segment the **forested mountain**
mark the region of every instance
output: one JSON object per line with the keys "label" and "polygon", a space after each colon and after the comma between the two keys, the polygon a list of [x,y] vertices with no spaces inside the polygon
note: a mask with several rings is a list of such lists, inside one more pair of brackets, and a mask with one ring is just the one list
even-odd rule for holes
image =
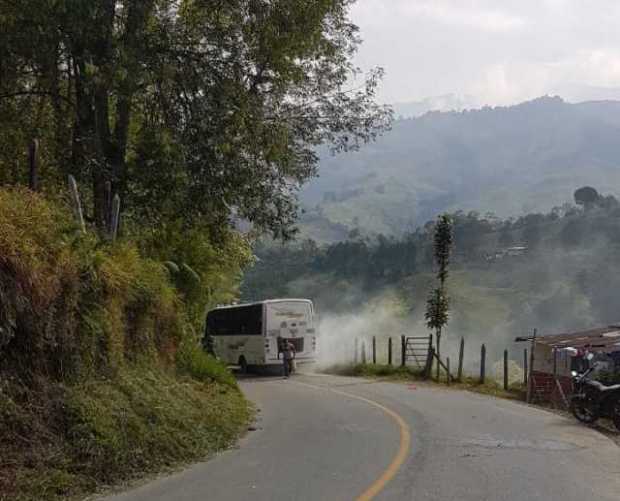
{"label": "forested mountain", "polygon": [[533,212],[547,211],[563,203],[577,186],[588,184],[596,186],[606,193],[619,194],[620,183],[620,101],[601,101],[570,104],[557,97],[543,97],[520,105],[458,112],[431,112],[417,118],[396,120],[392,130],[370,147],[359,152],[336,156],[324,155],[320,167],[320,177],[310,182],[302,193],[302,201],[306,209],[300,225],[303,235],[322,241],[342,240],[352,229],[359,229],[363,235],[379,233],[401,235],[443,211],[476,210],[483,214],[490,211],[501,217],[519,216]]}
{"label": "forested mountain", "polygon": [[[448,283],[450,302],[450,321],[448,325],[448,339],[457,340],[461,336],[487,343],[487,347],[501,351],[517,336],[537,328],[542,334],[615,323],[619,321],[617,291],[620,286],[620,271],[616,265],[620,249],[620,205],[614,196],[600,195],[589,187],[575,191],[577,206],[567,201],[551,212],[528,214],[518,218],[505,220],[472,212],[453,212],[454,251]],[[308,239],[292,245],[256,247],[258,262],[246,275],[243,287],[244,300],[252,300],[267,297],[309,297],[314,299],[323,318],[324,330],[344,338],[348,335],[387,335],[394,332],[427,333],[424,318],[426,299],[434,280],[432,254],[434,222],[430,222],[401,237],[378,236],[371,239],[355,233],[345,240],[325,246]]]}

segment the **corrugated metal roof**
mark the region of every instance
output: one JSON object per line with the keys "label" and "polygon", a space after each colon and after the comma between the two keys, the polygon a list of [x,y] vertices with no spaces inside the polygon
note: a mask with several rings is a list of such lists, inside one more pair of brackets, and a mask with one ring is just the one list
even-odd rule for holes
{"label": "corrugated metal roof", "polygon": [[586,348],[590,351],[595,352],[607,352],[607,353],[620,351],[620,325],[611,325],[609,326],[596,328],[583,331],[540,336],[536,338],[536,343],[558,348],[563,347]]}

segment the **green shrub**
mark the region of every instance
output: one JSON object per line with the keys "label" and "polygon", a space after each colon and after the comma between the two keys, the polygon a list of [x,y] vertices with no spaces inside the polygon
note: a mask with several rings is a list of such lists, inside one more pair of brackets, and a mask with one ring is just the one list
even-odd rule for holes
{"label": "green shrub", "polygon": [[165,263],[172,280],[186,305],[189,320],[196,331],[201,331],[204,324],[206,308],[219,303],[229,303],[238,296],[243,269],[253,262],[253,256],[249,243],[246,238],[234,231],[223,228],[217,235],[213,235],[208,225],[199,223],[189,226],[182,220],[170,221],[158,228],[141,229],[137,239],[143,252]]}
{"label": "green shrub", "polygon": [[232,374],[223,363],[217,360],[212,356],[206,353],[198,343],[188,339],[182,343],[177,353],[177,367],[180,372],[200,381],[216,381],[229,386],[236,387],[236,381]]}
{"label": "green shrub", "polygon": [[143,359],[173,363],[177,347],[188,325],[184,308],[164,265],[142,257],[135,246],[126,242],[113,245],[98,241],[94,236],[77,232],[68,211],[27,190],[3,189],[0,193],[0,356],[12,364],[12,370],[27,378],[43,374],[60,379],[117,370],[128,360],[132,362]]}

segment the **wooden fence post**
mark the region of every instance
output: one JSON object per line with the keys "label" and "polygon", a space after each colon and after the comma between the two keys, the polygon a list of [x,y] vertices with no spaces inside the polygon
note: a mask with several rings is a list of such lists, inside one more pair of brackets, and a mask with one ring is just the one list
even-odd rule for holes
{"label": "wooden fence post", "polygon": [[116,241],[120,220],[120,198],[118,194],[113,197],[112,204],[112,212],[111,221],[110,236],[112,241]]}
{"label": "wooden fence post", "polygon": [[524,349],[523,366],[523,381],[526,388],[527,388],[528,380],[528,352],[527,348]]}
{"label": "wooden fence post", "polygon": [[435,355],[434,351],[434,347],[431,346],[429,349],[426,364],[424,373],[424,377],[425,379],[429,379],[431,377],[432,367],[433,362]]}
{"label": "wooden fence post", "polygon": [[388,365],[392,366],[392,339],[390,336],[388,339]]}
{"label": "wooden fence post", "polygon": [[372,338],[372,363],[375,364],[376,364],[376,339],[374,335]]}
{"label": "wooden fence post", "polygon": [[82,232],[85,233],[86,230],[83,215],[81,203],[76,181],[72,175],[69,175],[68,178],[69,185],[72,201],[74,213],[78,224]]}
{"label": "wooden fence post", "polygon": [[440,376],[440,346],[441,334],[440,330],[437,331],[436,344],[436,353],[437,359],[436,376],[437,382],[439,382]]}
{"label": "wooden fence post", "polygon": [[361,363],[365,365],[367,361],[366,356],[366,348],[365,341],[362,341],[361,352]]}
{"label": "wooden fence post", "polygon": [[485,380],[485,376],[486,348],[484,344],[482,344],[481,349],[480,370],[480,381],[479,379],[480,384],[484,384]]}
{"label": "wooden fence post", "polygon": [[526,394],[526,400],[529,404],[532,399],[533,386],[534,384],[533,373],[535,357],[534,358],[535,345],[536,341],[537,329],[534,329],[533,334],[532,341],[530,349],[530,355],[528,377],[528,382]]}
{"label": "wooden fence post", "polygon": [[358,361],[359,341],[357,337],[354,340],[354,364],[357,365],[358,363]]}
{"label": "wooden fence post", "polygon": [[112,186],[110,181],[106,181],[104,185],[105,210],[105,223],[109,233],[111,232],[112,220]]}
{"label": "wooden fence post", "polygon": [[451,374],[450,371],[450,359],[448,356],[446,360],[447,374],[447,385],[450,385]]}
{"label": "wooden fence post", "polygon": [[458,366],[457,379],[460,383],[462,380],[463,361],[464,355],[464,337],[461,338],[459,353]]}
{"label": "wooden fence post", "polygon": [[406,364],[406,337],[403,335],[401,335],[401,365],[403,368]]}
{"label": "wooden fence post", "polygon": [[503,364],[503,386],[505,391],[509,390],[508,389],[508,350],[504,349]]}
{"label": "wooden fence post", "polygon": [[38,191],[38,159],[39,141],[35,137],[32,141],[28,149],[29,171],[29,188],[33,191]]}

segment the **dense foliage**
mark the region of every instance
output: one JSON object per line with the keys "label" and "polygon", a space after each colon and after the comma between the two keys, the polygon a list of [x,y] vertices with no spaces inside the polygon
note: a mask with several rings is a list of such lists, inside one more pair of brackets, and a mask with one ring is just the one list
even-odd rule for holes
{"label": "dense foliage", "polygon": [[233,218],[245,218],[277,235],[288,235],[296,214],[295,194],[302,183],[316,173],[316,145],[327,144],[336,151],[355,149],[389,124],[391,111],[372,102],[380,71],[371,71],[360,88],[349,90],[349,81],[357,73],[350,60],[359,42],[357,27],[348,20],[349,0],[239,0],[215,3],[203,0],[105,0],[93,3],[76,0],[0,0],[0,165],[0,182],[21,182],[26,176],[26,153],[31,139],[40,138],[43,188],[52,191],[63,185],[69,173],[88,189],[88,216],[100,229],[109,224],[110,198],[119,193],[126,214],[142,223],[158,224],[163,220],[180,219],[186,224],[195,221],[217,230]]}
{"label": "dense foliage", "polygon": [[[203,305],[208,298],[191,301],[182,284],[174,286],[175,275],[161,262],[141,257],[138,248],[129,242],[102,243],[92,234],[79,232],[67,210],[26,189],[0,190],[0,355],[4,361],[2,371],[27,379],[41,375],[59,380],[71,380],[81,376],[116,372],[128,359],[133,362],[155,360],[172,363],[181,341],[197,336],[183,303]],[[212,260],[215,269],[206,282],[215,290],[227,291],[232,288],[226,266],[237,262],[237,258],[231,251],[226,259]],[[207,245],[204,240],[196,239],[194,245]],[[192,246],[188,244],[187,255],[191,254]],[[193,264],[190,256],[185,259]]]}

